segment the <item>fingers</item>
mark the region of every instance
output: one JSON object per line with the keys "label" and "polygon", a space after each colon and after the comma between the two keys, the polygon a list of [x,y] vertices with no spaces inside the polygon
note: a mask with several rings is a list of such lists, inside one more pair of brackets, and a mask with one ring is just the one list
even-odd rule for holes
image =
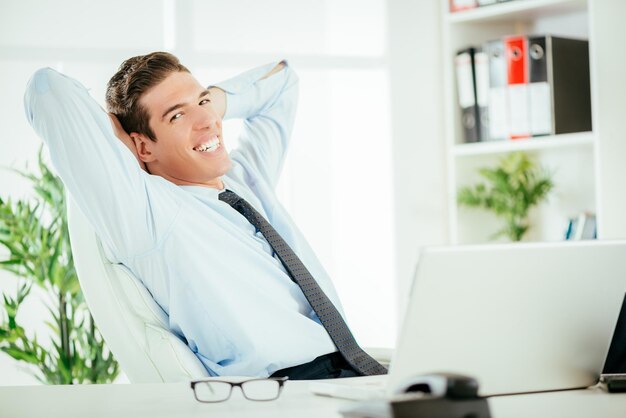
{"label": "fingers", "polygon": [[130,150],[137,160],[140,166],[143,170],[147,172],[147,170],[144,162],[140,160],[136,147],[134,142],[128,133],[124,129],[116,116],[112,113],[108,113],[113,129],[115,136]]}
{"label": "fingers", "polygon": [[285,62],[284,60],[280,62],[269,72],[269,73],[262,77],[261,76],[261,80],[267,78],[283,69],[285,66]]}
{"label": "fingers", "polygon": [[114,132],[117,137],[123,141],[127,139],[132,142],[129,135],[128,134],[124,129],[118,119],[114,114],[110,113],[108,113],[110,119],[113,127]]}

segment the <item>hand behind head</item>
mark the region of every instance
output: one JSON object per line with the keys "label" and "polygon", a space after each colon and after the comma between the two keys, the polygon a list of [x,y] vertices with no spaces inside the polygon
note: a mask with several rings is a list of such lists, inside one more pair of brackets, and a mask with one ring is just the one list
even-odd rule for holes
{"label": "hand behind head", "polygon": [[138,153],[134,142],[129,135],[124,129],[119,121],[115,115],[111,113],[108,113],[113,129],[114,133],[119,140],[131,151],[137,160],[140,166],[144,171],[148,172],[145,163],[139,159]]}

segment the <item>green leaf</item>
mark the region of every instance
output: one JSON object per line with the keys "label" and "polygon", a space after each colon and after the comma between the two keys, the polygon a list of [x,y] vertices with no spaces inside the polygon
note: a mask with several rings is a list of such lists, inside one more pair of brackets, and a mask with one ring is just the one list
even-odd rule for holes
{"label": "green leaf", "polygon": [[[8,251],[9,259],[0,261],[0,268],[25,279],[18,287],[16,298],[3,291],[4,306],[0,310],[0,348],[18,361],[34,364],[38,370],[33,372],[39,381],[50,384],[67,384],[79,382],[105,383],[113,381],[119,372],[119,367],[95,327],[84,321],[90,316],[84,301],[73,263],[65,210],[65,193],[60,179],[54,175],[44,162],[42,150],[40,149],[38,162],[39,173],[14,170],[32,183],[36,198],[14,201],[0,198],[0,245]],[[45,292],[49,317],[44,321],[52,330],[52,339],[47,345],[53,349],[47,351],[38,343],[36,334],[29,338],[26,331],[16,320],[20,304],[31,295],[31,287],[34,282]]]}
{"label": "green leaf", "polygon": [[37,356],[33,352],[25,351],[17,347],[12,346],[5,348],[0,348],[0,350],[17,360],[23,361],[31,364],[35,364],[35,365],[39,363]]}
{"label": "green leaf", "polygon": [[505,225],[490,238],[494,239],[505,235],[513,241],[521,240],[530,227],[528,223],[528,214],[530,209],[545,199],[554,188],[554,184],[551,179],[551,175],[541,168],[537,167],[533,161],[524,153],[512,153],[500,160],[498,167],[482,167],[478,171],[485,181],[476,185],[459,189],[457,196],[457,201],[460,206],[482,208],[492,212],[497,216],[504,219]]}
{"label": "green leaf", "polygon": [[21,264],[22,260],[18,259],[8,259],[10,260],[6,260],[0,261],[0,265],[10,265]]}

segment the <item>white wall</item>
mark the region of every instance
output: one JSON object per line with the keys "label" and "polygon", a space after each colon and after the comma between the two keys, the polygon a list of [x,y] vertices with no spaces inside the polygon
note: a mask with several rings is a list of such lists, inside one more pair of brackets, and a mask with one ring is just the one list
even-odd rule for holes
{"label": "white wall", "polygon": [[599,183],[597,199],[598,209],[598,234],[604,239],[626,239],[626,199],[624,191],[624,180],[626,176],[626,165],[623,160],[626,153],[626,136],[624,132],[626,85],[623,80],[626,63],[626,54],[622,45],[626,30],[623,20],[625,5],[623,1],[610,0],[608,1],[594,1],[589,3],[590,22],[590,39],[596,41],[590,43],[590,63],[593,76],[591,85],[593,116],[593,129],[600,139],[597,147],[596,160]]}
{"label": "white wall", "polygon": [[[418,250],[421,245],[443,242],[445,235],[444,162],[440,126],[439,1],[331,0],[212,1],[120,0],[97,1],[61,0],[53,2],[0,0],[0,89],[3,99],[0,105],[0,166],[23,167],[25,161],[34,161],[39,142],[25,120],[21,99],[27,79],[40,66],[53,66],[79,79],[101,103],[106,82],[124,58],[160,49],[172,50],[207,85],[247,68],[287,56],[301,77],[300,106],[294,134],[294,141],[278,193],[333,277],[355,335],[363,346],[392,346],[395,341],[397,320],[403,294],[414,267]],[[33,381],[0,353],[0,384],[21,384]],[[5,171],[0,172],[0,194],[17,196],[27,193],[26,184]],[[31,308],[28,320],[40,326],[43,309]],[[0,275],[0,289],[12,288],[11,281]],[[226,138],[236,135],[237,124],[227,125]],[[352,211],[354,202],[362,204],[360,212]]]}
{"label": "white wall", "polygon": [[393,142],[393,168],[395,235],[395,262],[397,274],[399,297],[397,307],[401,319],[407,295],[407,290],[413,275],[421,247],[442,244],[447,242],[447,225],[445,147],[442,128],[442,67],[440,14],[442,9],[440,0],[411,1],[407,0],[390,0],[388,4],[389,34],[388,43],[391,92]]}

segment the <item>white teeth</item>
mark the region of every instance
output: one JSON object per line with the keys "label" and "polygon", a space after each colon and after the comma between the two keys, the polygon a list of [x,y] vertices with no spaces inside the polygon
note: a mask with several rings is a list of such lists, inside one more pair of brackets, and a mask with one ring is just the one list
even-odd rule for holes
{"label": "white teeth", "polygon": [[211,140],[194,148],[194,150],[195,150],[199,152],[211,152],[215,150],[220,146],[218,137],[213,137],[215,138]]}

